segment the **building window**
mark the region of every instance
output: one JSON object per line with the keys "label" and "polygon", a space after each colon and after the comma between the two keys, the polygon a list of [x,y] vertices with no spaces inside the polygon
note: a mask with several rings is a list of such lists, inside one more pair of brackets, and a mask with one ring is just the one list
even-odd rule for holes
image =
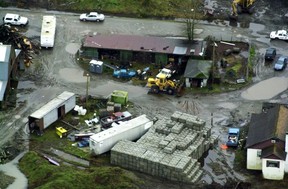
{"label": "building window", "polygon": [[257,157],[261,157],[261,150],[258,150],[257,153]]}
{"label": "building window", "polygon": [[280,162],[278,161],[267,161],[266,163],[266,167],[272,167],[279,168],[280,166]]}

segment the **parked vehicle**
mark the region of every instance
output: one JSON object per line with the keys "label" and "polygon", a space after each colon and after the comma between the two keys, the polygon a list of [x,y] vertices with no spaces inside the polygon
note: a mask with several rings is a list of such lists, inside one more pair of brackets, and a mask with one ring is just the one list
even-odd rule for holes
{"label": "parked vehicle", "polygon": [[147,85],[150,89],[149,88],[148,94],[159,94],[160,92],[172,95],[176,94],[178,96],[181,94],[183,87],[180,83],[176,81],[168,80],[166,76],[164,74],[160,74],[158,77],[154,78],[148,78]]}
{"label": "parked vehicle", "polygon": [[272,31],[270,34],[270,39],[275,39],[288,40],[288,35],[286,30],[280,30],[276,31]]}
{"label": "parked vehicle", "polygon": [[276,48],[269,47],[271,48],[266,49],[265,55],[265,59],[268,60],[273,60],[276,56]]}
{"label": "parked vehicle", "polygon": [[280,56],[274,66],[274,70],[276,71],[280,71],[285,69],[287,65],[288,57],[284,56]]}
{"label": "parked vehicle", "polygon": [[113,77],[120,78],[124,78],[129,79],[135,76],[137,75],[135,74],[137,74],[135,70],[121,69],[115,69],[113,73]]}
{"label": "parked vehicle", "polygon": [[239,143],[240,129],[238,128],[229,128],[228,133],[228,141],[226,142],[226,146],[231,147],[237,147]]}
{"label": "parked vehicle", "polygon": [[127,111],[123,112],[117,112],[113,113],[113,115],[101,118],[100,121],[101,124],[103,129],[107,129],[107,128],[111,127],[112,123],[122,121],[126,121],[131,119],[132,117],[131,113],[130,113]]}
{"label": "parked vehicle", "polygon": [[80,15],[80,21],[91,21],[102,22],[106,19],[105,18],[104,14],[100,14],[96,12],[91,12],[89,13],[85,13]]}
{"label": "parked vehicle", "polygon": [[7,13],[3,19],[4,24],[9,24],[17,26],[25,26],[29,23],[28,18],[21,16],[17,14],[13,14]]}
{"label": "parked vehicle", "polygon": [[41,47],[49,48],[50,47],[52,48],[54,45],[55,40],[56,26],[56,17],[53,15],[46,15],[44,16],[43,16],[41,32],[40,41]]}

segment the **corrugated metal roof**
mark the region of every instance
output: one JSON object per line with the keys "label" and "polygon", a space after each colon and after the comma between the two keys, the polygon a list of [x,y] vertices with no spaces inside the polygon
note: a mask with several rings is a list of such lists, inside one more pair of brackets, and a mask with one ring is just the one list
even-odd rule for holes
{"label": "corrugated metal roof", "polygon": [[147,36],[125,35],[106,35],[94,34],[90,34],[86,36],[82,47],[88,47],[102,49],[124,50],[142,52],[160,53],[169,54],[173,54],[190,55],[190,51],[193,50],[193,55],[197,56],[201,53],[203,44],[202,45],[202,41],[193,42],[193,43],[187,40],[181,39],[168,38],[151,36]]}
{"label": "corrugated metal roof", "polygon": [[[276,104],[270,108],[265,112],[261,112],[260,114],[252,114],[246,144],[246,148],[248,148],[254,145],[259,143],[264,142],[273,138],[277,138],[283,141],[285,141],[285,134],[288,129],[288,119],[287,121],[288,110],[286,106],[280,104]],[[279,120],[284,119],[284,122]]]}
{"label": "corrugated metal roof", "polygon": [[4,95],[7,85],[7,81],[0,81],[0,101],[3,101],[4,97]]}
{"label": "corrugated metal roof", "polygon": [[44,116],[45,115],[50,112],[56,108],[57,108],[64,102],[70,98],[75,95],[74,93],[65,91],[59,95],[55,98],[43,106],[32,114],[29,116],[31,117],[39,119],[43,118]]}
{"label": "corrugated metal roof", "polygon": [[185,69],[184,76],[184,77],[189,78],[207,79],[209,78],[209,73],[212,65],[212,61],[208,60],[201,60],[189,59],[187,65]]}

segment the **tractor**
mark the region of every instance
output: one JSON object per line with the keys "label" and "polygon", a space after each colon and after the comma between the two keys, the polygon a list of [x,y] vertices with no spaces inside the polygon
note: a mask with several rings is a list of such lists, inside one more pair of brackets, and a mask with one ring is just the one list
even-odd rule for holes
{"label": "tractor", "polygon": [[176,95],[180,94],[180,93],[182,89],[182,85],[175,81],[169,80],[167,78],[164,74],[160,74],[155,78],[148,78],[147,87],[151,88],[150,89],[148,93],[151,94],[159,94],[160,92],[165,93],[171,95],[178,94]]}

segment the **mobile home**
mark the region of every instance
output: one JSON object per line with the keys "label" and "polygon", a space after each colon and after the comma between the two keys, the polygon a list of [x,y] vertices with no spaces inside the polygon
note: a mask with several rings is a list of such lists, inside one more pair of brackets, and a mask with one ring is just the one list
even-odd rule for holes
{"label": "mobile home", "polygon": [[132,141],[138,139],[147,132],[149,128],[153,125],[153,121],[147,118],[145,114],[144,114],[128,121],[120,122],[120,124],[116,126],[103,131],[98,133],[91,136],[90,137],[89,143],[90,149],[91,154],[95,155],[99,155],[104,153],[112,149],[112,148],[118,141],[123,140],[128,140]]}
{"label": "mobile home", "polygon": [[41,47],[47,47],[45,48],[53,47],[54,45],[55,38],[56,26],[56,18],[55,16],[45,15],[47,16],[43,16],[42,24],[41,35],[40,39]]}
{"label": "mobile home", "polygon": [[65,91],[55,98],[30,115],[28,118],[29,129],[31,133],[34,131],[42,133],[42,131],[48,127],[53,123],[64,116],[64,115],[70,111],[75,107],[76,103],[76,96],[75,94],[70,92]]}

